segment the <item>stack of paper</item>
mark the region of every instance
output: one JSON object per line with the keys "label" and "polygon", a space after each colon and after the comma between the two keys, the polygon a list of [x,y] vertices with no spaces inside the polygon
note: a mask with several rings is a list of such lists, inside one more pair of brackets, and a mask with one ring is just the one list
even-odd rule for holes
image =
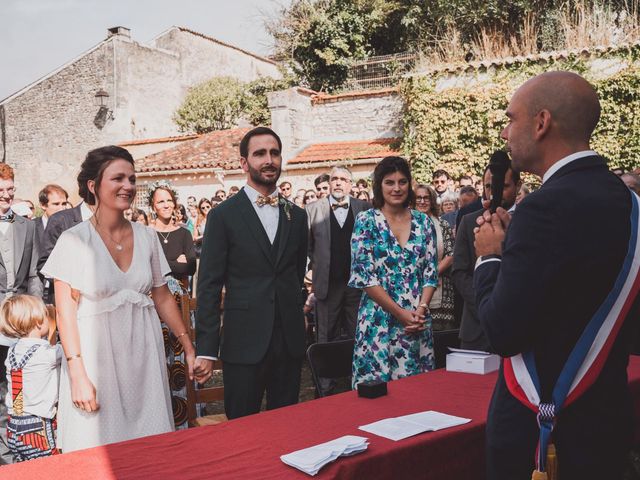
{"label": "stack of paper", "polygon": [[358,427],[361,430],[396,441],[421,433],[428,431],[435,431],[464,424],[470,422],[470,419],[449,415],[434,411],[427,411],[399,417],[385,419],[366,425]]}
{"label": "stack of paper", "polygon": [[310,475],[316,475],[321,468],[341,456],[346,456],[355,454],[366,450],[368,446],[367,438],[363,437],[348,435],[328,442],[284,455],[280,457],[283,462],[288,465],[296,468]]}

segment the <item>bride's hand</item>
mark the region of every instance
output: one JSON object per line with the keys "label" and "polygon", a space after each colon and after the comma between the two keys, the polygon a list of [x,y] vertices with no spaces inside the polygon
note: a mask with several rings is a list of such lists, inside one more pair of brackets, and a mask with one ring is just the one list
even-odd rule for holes
{"label": "bride's hand", "polygon": [[97,401],[96,388],[86,374],[78,378],[71,380],[71,395],[74,406],[89,413],[98,411],[100,407]]}

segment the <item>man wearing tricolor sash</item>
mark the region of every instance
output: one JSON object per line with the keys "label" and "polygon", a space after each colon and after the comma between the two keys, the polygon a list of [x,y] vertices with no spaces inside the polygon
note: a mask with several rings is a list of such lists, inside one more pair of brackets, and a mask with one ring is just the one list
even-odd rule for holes
{"label": "man wearing tricolor sash", "polygon": [[600,117],[600,106],[596,91],[584,78],[570,72],[548,72],[529,80],[514,93],[507,110],[508,124],[502,133],[516,169],[540,176],[543,186],[521,202],[513,218],[501,208],[494,215],[485,212],[474,235],[478,258],[474,278],[479,318],[490,344],[503,359],[489,411],[487,427],[487,466],[489,479],[530,479],[547,477],[546,452],[552,442],[557,452],[558,476],[561,480],[622,478],[633,431],[632,409],[626,371],[630,346],[639,319],[640,259],[640,237],[638,233],[640,202],[618,177],[609,171],[605,159],[590,149],[590,138]]}

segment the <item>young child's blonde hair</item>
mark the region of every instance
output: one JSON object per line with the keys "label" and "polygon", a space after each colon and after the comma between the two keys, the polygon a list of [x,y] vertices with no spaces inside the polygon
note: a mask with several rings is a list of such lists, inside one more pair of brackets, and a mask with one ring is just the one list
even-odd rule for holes
{"label": "young child's blonde hair", "polygon": [[5,299],[0,306],[0,332],[9,337],[14,338],[21,338],[27,336],[34,329],[42,325],[45,321],[49,322],[49,315],[46,307],[42,299],[31,295],[22,294],[13,296]]}

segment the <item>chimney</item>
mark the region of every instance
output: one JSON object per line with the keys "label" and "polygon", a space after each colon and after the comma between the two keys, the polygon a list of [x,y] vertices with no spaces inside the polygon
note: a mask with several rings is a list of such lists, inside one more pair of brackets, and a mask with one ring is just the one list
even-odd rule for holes
{"label": "chimney", "polygon": [[126,27],[121,26],[117,26],[108,29],[108,37],[110,37],[116,35],[121,35],[130,38],[130,29]]}

